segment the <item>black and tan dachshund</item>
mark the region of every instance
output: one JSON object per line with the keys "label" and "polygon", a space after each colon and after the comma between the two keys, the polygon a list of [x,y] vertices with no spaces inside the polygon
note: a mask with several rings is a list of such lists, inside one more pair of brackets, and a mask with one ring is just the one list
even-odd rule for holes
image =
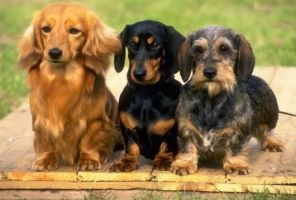
{"label": "black and tan dachshund", "polygon": [[178,99],[181,89],[181,85],[178,81],[174,79],[174,75],[178,70],[178,49],[185,40],[185,38],[171,26],[167,26],[157,21],[145,20],[131,25],[127,25],[120,35],[122,46],[121,52],[115,55],[115,68],[117,72],[121,72],[124,66],[125,56],[125,48],[128,48],[129,68],[127,76],[128,82],[120,96],[119,103],[119,112],[121,128],[125,143],[125,154],[111,167],[110,171],[131,171],[137,169],[140,156],[142,155],[147,158],[154,159],[154,169],[161,169],[168,170],[172,162],[177,151],[177,126],[175,118],[175,111]]}
{"label": "black and tan dachshund", "polygon": [[281,141],[270,134],[275,127],[278,119],[278,107],[276,98],[271,89],[261,78],[251,75],[255,64],[255,57],[250,44],[242,34],[237,33],[231,29],[219,26],[212,26],[195,32],[188,36],[186,42],[182,45],[180,53],[180,73],[185,82],[189,77],[192,70],[193,74],[189,82],[185,85],[180,97],[176,112],[176,116],[178,120],[179,136],[178,134],[179,151],[172,165],[171,171],[176,174],[183,175],[197,172],[198,160],[203,160],[223,162],[223,166],[226,173],[238,172],[240,174],[245,174],[249,172],[249,166],[246,152],[244,146],[252,136],[258,140],[263,150],[278,151],[282,151],[284,147]]}

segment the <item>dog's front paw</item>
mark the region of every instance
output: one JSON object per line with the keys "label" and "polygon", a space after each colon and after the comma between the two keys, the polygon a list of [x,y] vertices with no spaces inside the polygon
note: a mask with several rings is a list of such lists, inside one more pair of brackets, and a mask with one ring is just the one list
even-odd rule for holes
{"label": "dog's front paw", "polygon": [[225,173],[230,174],[236,172],[240,175],[244,175],[249,174],[249,163],[246,161],[242,159],[236,159],[234,156],[234,159],[230,159],[224,162],[223,165],[223,166]]}
{"label": "dog's front paw", "polygon": [[90,159],[80,159],[78,163],[78,170],[81,171],[91,171],[98,170],[101,166],[99,161]]}
{"label": "dog's front paw", "polygon": [[181,176],[196,173],[197,171],[197,163],[192,161],[176,160],[171,164],[171,168],[170,170],[171,172]]}
{"label": "dog's front paw", "polygon": [[153,165],[153,169],[158,170],[166,170],[166,171],[170,170],[171,166],[172,163],[174,159],[173,154],[174,153],[167,153],[163,154],[159,154],[155,157]]}
{"label": "dog's front paw", "polygon": [[55,153],[49,153],[46,155],[42,157],[44,158],[36,159],[33,164],[32,169],[36,171],[55,170],[58,168],[58,161],[56,157]]}
{"label": "dog's front paw", "polygon": [[117,171],[126,172],[130,172],[134,170],[138,169],[138,159],[132,156],[126,156],[125,154],[125,156],[120,159],[120,160],[115,162],[110,168],[110,171],[113,172],[119,172]]}
{"label": "dog's front paw", "polygon": [[263,151],[278,152],[282,152],[284,150],[284,146],[282,141],[275,137],[271,136],[268,137],[262,142],[261,147]]}

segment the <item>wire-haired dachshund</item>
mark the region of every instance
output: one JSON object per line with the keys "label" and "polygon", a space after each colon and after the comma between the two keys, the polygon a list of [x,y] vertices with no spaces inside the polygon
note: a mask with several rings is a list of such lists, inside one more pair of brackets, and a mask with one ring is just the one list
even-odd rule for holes
{"label": "wire-haired dachshund", "polygon": [[197,171],[198,159],[223,162],[223,167],[226,173],[232,173],[236,171],[240,174],[244,174],[249,173],[249,167],[245,145],[253,135],[261,145],[262,150],[278,151],[282,151],[284,147],[281,141],[270,135],[270,134],[275,127],[278,119],[278,106],[276,98],[269,86],[261,78],[251,75],[255,64],[255,57],[249,43],[242,34],[237,33],[231,29],[218,26],[207,27],[189,35],[180,50],[180,71],[182,79],[185,81],[189,78],[191,71],[194,71],[190,81],[186,83],[180,97],[176,112],[176,116],[178,121],[178,142],[180,150],[176,156],[176,160],[172,163],[171,172],[181,175],[193,173]]}
{"label": "wire-haired dachshund", "polygon": [[128,48],[129,68],[127,76],[128,82],[120,96],[119,103],[119,112],[121,128],[125,143],[125,154],[111,167],[110,171],[131,171],[137,169],[140,155],[150,159],[154,159],[154,169],[162,169],[169,170],[177,150],[177,125],[175,119],[175,111],[178,99],[181,89],[181,85],[178,81],[174,79],[174,75],[178,70],[178,49],[185,40],[185,38],[171,26],[167,26],[159,22],[147,20],[130,25],[127,25],[120,34],[120,38],[122,43],[122,51],[115,56],[115,68],[118,73],[123,70],[125,58],[125,48]]}

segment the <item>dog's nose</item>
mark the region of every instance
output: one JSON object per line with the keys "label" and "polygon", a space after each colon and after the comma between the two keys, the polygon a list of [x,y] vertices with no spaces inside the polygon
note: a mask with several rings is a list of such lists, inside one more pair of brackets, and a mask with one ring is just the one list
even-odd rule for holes
{"label": "dog's nose", "polygon": [[136,79],[141,81],[142,80],[143,80],[146,74],[146,70],[142,68],[143,69],[140,69],[134,70],[133,75],[134,73],[134,76]]}
{"label": "dog's nose", "polygon": [[50,58],[55,60],[60,58],[62,55],[62,51],[58,48],[51,48],[48,53],[48,54],[50,57]]}
{"label": "dog's nose", "polygon": [[211,67],[208,67],[204,69],[203,73],[205,77],[209,79],[213,79],[217,74],[217,70],[215,68]]}

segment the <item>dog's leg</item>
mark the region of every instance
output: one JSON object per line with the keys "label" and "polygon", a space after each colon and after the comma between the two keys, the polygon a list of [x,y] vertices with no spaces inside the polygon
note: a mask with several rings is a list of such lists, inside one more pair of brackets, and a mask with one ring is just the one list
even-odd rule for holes
{"label": "dog's leg", "polygon": [[186,139],[185,144],[183,145],[181,144],[179,145],[181,148],[176,156],[176,157],[175,161],[171,164],[171,169],[169,170],[173,173],[180,175],[184,175],[191,174],[197,172],[198,156],[198,151],[195,145],[190,139]]}
{"label": "dog's leg", "polygon": [[36,158],[32,166],[32,169],[38,171],[49,170],[53,170],[58,168],[58,161],[56,153],[54,148],[52,144],[52,141],[48,141],[49,136],[48,138],[44,133],[37,131],[35,131],[34,145],[34,149],[36,154]]}
{"label": "dog's leg", "polygon": [[196,144],[195,138],[198,131],[186,114],[188,113],[188,111],[185,106],[178,106],[177,112],[178,118],[178,127],[179,131],[178,140],[179,151],[177,155],[176,156],[175,161],[172,163],[170,171],[175,174],[182,175],[191,174],[197,172],[198,168],[197,168],[199,156],[198,153],[199,153]]}
{"label": "dog's leg", "polygon": [[232,150],[228,147],[227,147],[224,158],[223,162],[223,166],[224,170],[227,174],[231,174],[235,172],[238,172],[238,174],[243,175],[248,174],[249,172],[249,168],[248,157],[247,159],[248,154],[246,148],[243,148],[238,154],[234,155],[233,154]]}
{"label": "dog's leg", "polygon": [[[116,171],[129,172],[134,170],[138,168],[138,164],[140,156],[140,154],[141,156],[139,147],[134,141],[130,134],[125,141],[125,151],[126,153],[117,161],[111,166],[110,171],[114,172]],[[131,130],[127,130],[125,131],[129,131]]]}
{"label": "dog's leg", "polygon": [[174,159],[174,152],[170,151],[166,142],[163,142],[160,147],[160,149],[157,155],[155,156],[153,165],[153,169],[160,170],[169,170]]}
{"label": "dog's leg", "polygon": [[101,166],[101,162],[104,156],[110,155],[113,150],[116,143],[117,138],[112,137],[113,133],[111,132],[115,130],[113,130],[111,122],[101,120],[97,120],[88,125],[86,132],[81,141],[80,146],[80,156],[78,164],[78,170],[98,170]]}
{"label": "dog's leg", "polygon": [[262,150],[265,151],[277,152],[281,152],[284,150],[284,146],[282,141],[274,136],[271,135],[271,132],[266,125],[262,125],[256,130],[256,134],[254,136],[258,141],[260,144]]}

